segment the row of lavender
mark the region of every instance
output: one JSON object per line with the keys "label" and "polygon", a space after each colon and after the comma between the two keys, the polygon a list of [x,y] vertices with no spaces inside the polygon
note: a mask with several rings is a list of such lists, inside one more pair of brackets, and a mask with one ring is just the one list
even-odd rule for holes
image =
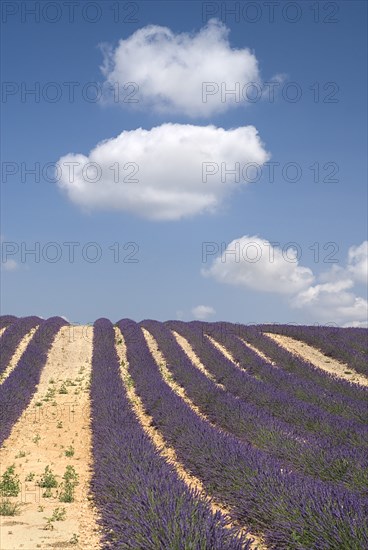
{"label": "row of lavender", "polygon": [[29,333],[30,330],[36,327],[41,323],[41,319],[35,316],[31,316],[18,319],[8,325],[4,325],[7,327],[2,335],[1,340],[0,369],[0,378],[8,365],[10,360],[24,336]]}
{"label": "row of lavender", "polygon": [[269,332],[286,335],[295,338],[320,349],[324,353],[347,364],[358,372],[368,375],[368,329],[351,327],[347,328],[335,327],[313,326],[270,325],[259,325],[259,329],[265,332]]}
{"label": "row of lavender", "polygon": [[[249,391],[240,399],[228,392],[221,391],[189,364],[183,355],[175,356],[179,350],[170,333],[163,325],[153,322],[142,323],[159,339],[162,351],[173,354],[169,363],[178,382],[190,391],[190,396],[210,418],[212,422],[243,439],[243,441],[222,433],[197,417],[163,382],[138,326],[134,322],[122,321],[120,325],[127,340],[130,365],[136,376],[134,383],[138,386],[146,375],[146,391],[143,396],[148,409],[153,408],[156,412],[149,411],[169,442],[174,445],[183,463],[201,479],[209,492],[233,508],[233,518],[252,524],[256,530],[264,531],[271,546],[276,548],[342,548],[360,549],[367,547],[367,526],[364,520],[366,501],[335,484],[319,482],[299,473],[293,475],[294,464],[302,471],[308,472],[308,460],[313,460],[313,453],[308,454],[306,447],[312,445],[318,459],[319,443],[324,446],[328,456],[323,467],[328,468],[328,460],[337,474],[330,479],[343,481],[351,487],[356,487],[356,478],[364,476],[360,452],[354,451],[355,463],[349,462],[347,468],[355,471],[353,476],[346,475],[346,461],[349,457],[348,447],[339,450],[346,455],[341,455],[329,445],[327,439],[319,441],[303,431],[294,432],[294,426],[281,422],[253,405],[246,404],[242,399],[250,396]],[[246,543],[223,529],[223,518],[212,516],[207,507],[194,494],[175,500],[161,500],[155,490],[157,465],[151,458],[152,446],[135,419],[125,395],[123,401],[112,399],[112,388],[124,389],[119,375],[114,384],[105,388],[103,375],[95,389],[98,399],[95,411],[97,415],[102,411],[94,433],[103,432],[103,421],[117,420],[106,438],[100,445],[100,460],[95,452],[95,498],[102,494],[99,504],[103,514],[104,527],[108,529],[106,541],[110,548],[160,548],[164,547],[193,548],[246,548]],[[0,390],[0,439],[2,443],[2,427],[9,431],[32,397],[49,349],[60,327],[68,323],[57,317],[41,323],[19,364],[9,377],[13,381],[6,391],[4,382]],[[121,457],[109,463],[108,443],[114,431],[119,429],[118,446],[125,450],[125,463],[135,457],[136,465],[116,491],[116,477],[107,466],[122,472]],[[93,370],[98,372],[98,364],[106,370],[117,361],[116,351],[108,355],[115,345],[112,324],[104,319],[103,338],[99,340],[100,352]],[[146,462],[142,460],[142,448],[135,455],[136,440],[124,448],[122,441],[133,418],[140,435],[150,447]],[[283,455],[283,462],[274,458],[276,447],[266,444],[266,454],[255,450],[247,441],[260,447],[264,440],[286,436],[291,453]],[[147,466],[152,478],[152,491],[142,493],[142,482],[134,486],[131,476],[133,470],[140,477]],[[26,333],[26,323],[31,328],[41,322],[37,317],[19,320],[18,330]],[[124,425],[118,409],[122,401],[130,412]],[[264,436],[257,440],[257,432],[246,417],[251,414]],[[309,459],[297,461],[297,450],[304,451]],[[194,539],[195,522],[200,522],[201,528]],[[12,319],[2,338],[18,320]],[[218,353],[204,336],[201,327],[202,340]],[[138,506],[140,512],[132,518],[130,512]],[[101,407],[102,398],[111,404],[106,408]],[[16,371],[21,391],[17,391],[17,379],[13,376]],[[13,333],[13,339],[8,336],[9,343],[18,341]],[[178,482],[174,471],[169,479]],[[165,391],[154,391],[156,386],[164,387]],[[145,522],[136,523],[143,516],[149,519]],[[185,428],[185,416],[191,427]],[[161,469],[161,478],[169,476]],[[235,372],[242,372],[229,362]],[[235,411],[235,418],[230,414],[233,406]],[[216,448],[220,456],[214,460]],[[160,458],[159,463],[170,469]],[[187,433],[192,440],[185,442]],[[191,375],[184,372],[191,367]],[[344,473],[340,477],[339,464]],[[118,373],[118,362],[113,370]],[[154,392],[153,401],[148,391]],[[327,508],[322,505],[326,498]]]}
{"label": "row of lavender", "polygon": [[[344,380],[339,380],[330,374],[319,369],[308,362],[290,353],[257,329],[245,327],[228,323],[215,323],[211,324],[194,322],[189,324],[194,327],[199,327],[202,335],[208,334],[228,349],[239,363],[247,372],[255,374],[263,381],[269,382],[278,388],[285,388],[293,395],[303,401],[311,403],[333,414],[337,414],[349,419],[357,420],[362,423],[366,423],[368,419],[367,400],[367,390],[363,388]],[[276,363],[281,369],[276,369],[243,343],[250,343]]]}
{"label": "row of lavender", "polygon": [[[167,326],[156,321],[144,321],[141,325],[149,331],[156,340],[174,380],[183,388],[190,399],[213,424],[226,431],[284,461],[284,468],[296,468],[300,471],[325,480],[340,482],[354,490],[363,491],[368,489],[368,460],[365,452],[354,449],[347,445],[341,446],[333,445],[328,438],[323,438],[301,429],[297,430],[292,424],[279,420],[265,407],[260,407],[236,396],[218,386],[197,368],[192,363],[179,345]],[[243,391],[247,380],[243,380]],[[231,366],[235,371],[236,367]]]}
{"label": "row of lavender", "polygon": [[[199,358],[218,383],[222,383],[228,391],[243,400],[269,411],[275,417],[289,424],[300,431],[301,437],[305,431],[330,440],[331,445],[337,448],[349,445],[357,448],[366,449],[368,445],[368,429],[358,421],[341,417],[326,411],[314,404],[304,402],[294,395],[288,384],[289,380],[285,379],[281,389],[266,380],[262,380],[257,373],[268,368],[264,360],[255,353],[247,350],[246,346],[242,344],[243,352],[247,357],[246,365],[241,362],[245,368],[238,368],[217,349],[204,334],[202,323],[185,323],[177,321],[169,321],[166,326],[176,331],[188,340]],[[230,337],[226,342],[227,347],[232,351]],[[282,369],[279,369],[276,376],[283,376]],[[247,371],[250,365],[253,369],[252,374]],[[242,356],[235,356],[237,360],[242,361]],[[302,379],[299,385],[303,386]],[[221,335],[216,335],[219,339]]]}
{"label": "row of lavender", "polygon": [[201,479],[208,493],[229,507],[234,521],[251,526],[254,531],[264,533],[269,547],[281,549],[304,549],[308,548],[361,550],[368,546],[367,503],[365,499],[337,485],[320,481],[294,471],[279,460],[243,441],[229,434],[222,432],[197,415],[164,381],[145,341],[139,325],[129,320],[122,320],[118,324],[126,341],[129,369],[137,392],[141,398],[145,408],[168,443],[174,447],[178,457],[187,470]]}
{"label": "row of lavender", "polygon": [[26,330],[38,324],[39,325],[32,339],[17,364],[15,368],[0,386],[0,446],[5,440],[9,435],[13,426],[30,402],[38,384],[42,370],[47,360],[47,356],[57,334],[61,327],[68,324],[65,320],[59,317],[52,317],[45,321],[33,317],[16,320],[6,331],[2,337],[3,341],[8,330],[12,330],[12,342],[20,341]]}
{"label": "row of lavender", "polygon": [[104,535],[103,548],[157,550],[164,548],[190,549],[239,550],[249,548],[249,541],[224,528],[226,519],[220,514],[212,514],[206,501],[201,500],[198,493],[188,490],[186,486],[178,477],[173,467],[160,457],[149,438],[144,432],[132,410],[120,373],[120,366],[115,348],[113,324],[106,319],[98,319],[94,325],[91,395],[94,471],[92,481],[92,489],[99,511]]}
{"label": "row of lavender", "polygon": [[0,329],[5,328],[12,324],[13,322],[17,320],[17,317],[12,315],[3,315],[1,316],[0,317]]}
{"label": "row of lavender", "polygon": [[[222,322],[218,323],[204,323],[192,322],[190,326],[199,326],[203,335],[207,334],[214,337],[226,347],[230,346],[236,358],[243,366],[247,365],[248,371],[253,369],[255,353],[244,345],[244,341],[254,346],[278,365],[286,375],[282,381],[283,385],[287,379],[287,386],[298,394],[299,399],[315,403],[328,411],[367,422],[367,414],[366,401],[367,395],[365,389],[345,380],[339,379],[315,366],[309,362],[289,352],[262,332],[259,326],[249,327],[241,325]],[[253,371],[263,379],[274,383],[281,382],[281,375],[266,361],[258,361],[258,370]]]}

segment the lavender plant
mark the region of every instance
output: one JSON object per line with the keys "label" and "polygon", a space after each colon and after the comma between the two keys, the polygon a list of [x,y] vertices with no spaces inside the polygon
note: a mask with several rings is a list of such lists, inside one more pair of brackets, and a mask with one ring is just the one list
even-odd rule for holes
{"label": "lavender plant", "polygon": [[5,370],[11,358],[15,352],[22,338],[33,328],[40,324],[41,319],[35,316],[26,317],[16,320],[7,328],[2,336],[1,341],[0,368],[0,376]]}
{"label": "lavender plant", "polygon": [[[201,325],[197,323],[185,323],[178,321],[170,321],[167,325],[188,339],[198,357],[219,383],[223,384],[229,392],[247,402],[252,403],[269,411],[276,417],[288,423],[301,430],[301,434],[305,430],[317,435],[328,438],[331,444],[337,447],[348,445],[364,449],[368,447],[368,432],[365,426],[351,420],[345,419],[324,411],[319,407],[302,401],[294,397],[284,389],[279,389],[268,382],[260,380],[250,374],[245,370],[241,370],[222,354],[204,335]],[[253,354],[254,363],[260,364],[263,360],[255,354]],[[234,360],[240,360],[236,356]]]}
{"label": "lavender plant", "polygon": [[28,405],[35,391],[36,387],[39,382],[41,372],[47,360],[47,354],[53,343],[54,339],[61,327],[67,324],[65,320],[59,317],[53,317],[41,322],[32,339],[18,363],[15,369],[11,372],[9,376],[0,386],[0,446],[9,435],[13,425]]}
{"label": "lavender plant", "polygon": [[276,457],[285,461],[285,468],[295,467],[304,472],[324,480],[342,482],[354,490],[363,491],[368,489],[368,466],[365,452],[360,453],[348,446],[334,447],[327,440],[304,431],[302,435],[290,425],[277,419],[265,409],[243,401],[216,385],[193,365],[168,328],[162,323],[150,320],[139,323],[153,335],[167,362],[167,366],[177,383],[184,388],[189,397],[200,409],[212,423]]}
{"label": "lavender plant", "polygon": [[173,467],[160,456],[138,422],[127,396],[119,370],[120,366],[114,344],[114,328],[108,319],[98,319],[94,325],[91,395],[94,468],[92,483],[92,492],[99,511],[104,532],[103,548],[155,550],[170,548],[181,550],[192,549],[237,550],[249,548],[249,540],[237,535],[234,530],[225,529],[226,517],[219,513],[213,514],[207,502],[195,491],[189,490],[178,477]]}
{"label": "lavender plant", "polygon": [[345,547],[354,550],[363,550],[368,544],[368,531],[365,500],[342,489],[321,481],[314,480],[282,467],[279,461],[227,434],[221,433],[202,419],[163,381],[158,368],[149,351],[138,325],[127,319],[117,323],[126,339],[129,367],[136,389],[155,425],[174,448],[180,460],[190,472],[199,477],[209,493],[230,507],[232,519],[250,525],[254,530],[263,532],[271,548],[298,549],[320,548],[338,550]]}
{"label": "lavender plant", "polygon": [[[255,328],[250,328],[226,323],[198,324],[201,328],[203,334],[208,334],[228,349],[237,360],[240,366],[249,373],[256,376],[261,380],[269,382],[279,389],[283,389],[298,399],[317,406],[335,415],[339,415],[365,424],[368,420],[367,397],[367,390],[353,385],[349,382],[337,380],[328,373],[322,372],[310,363],[290,353]],[[276,368],[263,359],[254,351],[245,345],[244,341],[251,343],[276,363]]]}
{"label": "lavender plant", "polygon": [[1,316],[0,317],[0,329],[6,327],[10,326],[11,324],[17,320],[17,317],[12,315],[3,315]]}
{"label": "lavender plant", "polygon": [[259,329],[265,332],[272,332],[286,335],[303,341],[319,349],[326,355],[348,364],[353,369],[363,374],[368,375],[368,332],[367,328],[352,327],[346,328],[338,327],[316,326],[271,325],[260,325]]}

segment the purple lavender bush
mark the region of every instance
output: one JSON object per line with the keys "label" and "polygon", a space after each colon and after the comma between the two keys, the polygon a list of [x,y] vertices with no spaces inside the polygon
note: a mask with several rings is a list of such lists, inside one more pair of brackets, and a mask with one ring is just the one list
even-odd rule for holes
{"label": "purple lavender bush", "polygon": [[213,514],[207,502],[195,491],[189,490],[178,477],[175,469],[159,455],[134,414],[119,372],[119,363],[115,347],[113,325],[106,319],[98,319],[94,325],[91,394],[94,470],[91,484],[93,496],[98,508],[104,533],[103,548],[124,550],[133,549],[152,550],[173,549],[184,550],[188,549],[240,550],[249,548],[250,541],[233,530],[225,529],[226,518],[220,513]]}
{"label": "purple lavender bush", "polygon": [[33,328],[34,328],[42,322],[41,319],[35,316],[21,318],[15,321],[7,328],[2,336],[0,345],[1,349],[0,360],[0,375],[5,371],[11,358],[15,352],[22,338]]}
{"label": "purple lavender bush", "polygon": [[11,324],[17,320],[17,317],[13,315],[3,315],[1,316],[0,317],[0,329],[6,327],[10,326]]}
{"label": "purple lavender bush", "polygon": [[329,483],[323,482],[284,468],[280,461],[228,434],[223,433],[198,416],[163,380],[158,367],[150,353],[139,326],[131,320],[120,320],[118,325],[126,339],[129,368],[136,390],[153,422],[169,444],[173,446],[179,459],[187,469],[201,480],[208,493],[229,507],[232,519],[244,525],[249,525],[255,533],[263,533],[270,548],[297,550],[315,548],[338,550],[345,548],[352,550],[364,550],[368,545],[367,504],[366,499]]}
{"label": "purple lavender bush", "polygon": [[363,491],[368,489],[368,462],[366,453],[357,451],[348,446],[334,447],[328,440],[306,432],[300,433],[291,425],[277,419],[265,409],[239,399],[227,391],[216,385],[193,365],[165,324],[151,320],[145,320],[139,324],[152,334],[165,358],[167,366],[176,382],[184,389],[191,400],[209,420],[220,428],[285,461],[285,468],[295,467],[301,471],[324,480],[341,482],[354,490]]}
{"label": "purple lavender bush", "polygon": [[[366,427],[358,422],[340,417],[327,412],[315,405],[306,403],[291,395],[285,388],[279,389],[269,382],[261,380],[244,370],[239,369],[216,348],[204,335],[201,324],[195,323],[185,323],[178,321],[171,321],[165,324],[188,339],[198,357],[218,382],[224,385],[229,392],[248,403],[252,403],[263,408],[279,419],[290,424],[299,429],[301,436],[304,430],[326,438],[336,447],[348,445],[366,450],[368,446],[368,431]],[[257,354],[253,354],[254,363],[260,365],[263,361]],[[240,361],[240,356],[234,359]]]}
{"label": "purple lavender bush", "polygon": [[[292,354],[263,334],[255,328],[245,328],[240,325],[234,325],[227,323],[193,323],[194,327],[199,326],[204,334],[208,334],[228,349],[246,371],[264,381],[269,382],[279,389],[283,389],[298,399],[311,403],[331,413],[363,423],[368,422],[367,397],[367,390],[343,380],[338,380],[331,375],[315,367],[310,363]],[[252,344],[274,361],[279,368],[275,368],[244,344],[242,338]],[[235,327],[236,333],[232,333]]]}
{"label": "purple lavender bush", "polygon": [[[223,327],[224,332],[231,331],[235,331],[237,335],[244,338],[269,356],[285,370],[290,373],[296,373],[301,379],[305,379],[326,390],[351,398],[352,401],[366,401],[366,396],[363,389],[347,380],[337,378],[331,374],[316,367],[309,362],[300,358],[286,350],[268,337],[264,332],[283,332],[282,328],[272,331],[268,325],[265,330],[263,325],[249,327],[241,325],[235,325],[228,323],[219,323],[219,326]],[[304,340],[300,336],[301,330],[314,327],[298,327],[298,331],[295,332],[294,337],[300,340]],[[362,359],[361,364],[365,366],[367,359]],[[287,332],[288,326],[282,326]]]}
{"label": "purple lavender bush", "polygon": [[47,320],[41,322],[33,337],[19,361],[17,365],[6,380],[0,386],[0,446],[9,435],[13,426],[30,402],[39,382],[42,370],[46,363],[49,349],[50,350],[55,338],[61,327],[68,324],[65,320],[59,317],[52,317]]}
{"label": "purple lavender bush", "polygon": [[368,375],[368,328],[349,327],[347,328],[338,327],[316,326],[278,325],[261,325],[260,329],[265,332],[272,332],[289,336],[305,342],[319,349],[326,355],[348,364],[353,369],[363,374]]}

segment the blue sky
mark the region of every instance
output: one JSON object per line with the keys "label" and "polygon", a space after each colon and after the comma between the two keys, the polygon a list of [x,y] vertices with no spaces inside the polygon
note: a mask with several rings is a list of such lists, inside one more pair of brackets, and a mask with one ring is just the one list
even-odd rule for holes
{"label": "blue sky", "polygon": [[[2,233],[1,301],[3,314],[63,315],[73,322],[92,322],[101,315],[110,318],[201,319],[243,322],[335,323],[341,325],[364,325],[366,320],[367,219],[366,46],[367,3],[363,2],[319,2],[319,12],[315,2],[276,2],[273,21],[266,2],[241,2],[76,2],[73,19],[62,1],[57,11],[40,12],[39,19],[29,11],[36,2],[3,2],[2,7]],[[63,181],[63,187],[44,178],[41,170],[61,159],[91,161],[90,152],[97,147],[96,156],[105,167],[99,183]],[[218,166],[255,161],[261,173],[259,182],[224,183],[209,177],[206,188],[201,180],[200,159],[207,158]],[[87,100],[82,88],[96,82],[105,90],[108,82],[136,82],[138,103]],[[139,183],[107,184],[107,163],[134,162],[139,166]],[[253,103],[221,97],[221,81],[229,90],[238,80],[242,86],[255,82],[263,97]],[[213,82],[219,82],[219,92],[206,103],[198,95],[198,85],[209,78],[213,66]],[[254,126],[258,134],[234,133],[232,129]],[[76,82],[74,99],[69,101],[66,83]],[[266,82],[273,82],[277,90],[271,103]],[[24,172],[39,163],[41,178]],[[71,263],[67,242],[75,242],[75,260]],[[103,74],[101,67],[109,46],[109,69]],[[270,162],[276,162],[274,182],[269,181]],[[244,250],[257,251],[259,262],[243,254]],[[39,85],[39,96],[23,93]],[[50,101],[54,90],[62,91],[58,101]],[[204,242],[212,253],[203,261]],[[183,133],[189,133],[188,146],[182,146]],[[287,100],[295,91],[301,95],[297,101]],[[24,252],[39,247],[39,257]],[[237,5],[240,10],[237,19],[230,10]],[[154,29],[146,30],[150,24],[170,30]],[[292,181],[297,166],[299,181]],[[239,245],[241,254],[230,254]],[[93,263],[94,252],[102,257]]]}

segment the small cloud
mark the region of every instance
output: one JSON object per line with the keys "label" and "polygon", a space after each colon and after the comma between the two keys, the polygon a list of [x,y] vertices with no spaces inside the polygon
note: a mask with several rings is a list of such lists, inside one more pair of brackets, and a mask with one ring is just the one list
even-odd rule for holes
{"label": "small cloud", "polygon": [[19,268],[19,264],[13,259],[8,259],[4,261],[3,261],[1,265],[1,269],[4,271],[14,271],[18,269]]}
{"label": "small cloud", "polygon": [[357,246],[353,246],[349,248],[348,255],[348,263],[347,270],[354,280],[360,283],[367,284],[368,282],[368,241],[364,241],[361,245]]}
{"label": "small cloud", "polygon": [[201,320],[205,320],[214,315],[215,315],[216,312],[214,308],[210,306],[200,305],[198,305],[191,310],[191,312],[195,319]]}
{"label": "small cloud", "polygon": [[218,281],[224,283],[246,287],[258,291],[286,294],[293,294],[309,287],[315,278],[310,269],[299,265],[295,249],[291,248],[284,250],[270,242],[257,236],[250,236],[246,235],[232,241],[223,252],[220,257],[217,257],[208,269],[202,269],[202,275],[212,277]]}
{"label": "small cloud", "polygon": [[298,308],[303,308],[323,322],[336,322],[344,326],[357,326],[365,327],[368,323],[368,304],[367,300],[355,294],[354,287],[357,283],[366,283],[368,279],[368,240],[357,246],[351,246],[348,251],[346,266],[339,266],[333,265],[330,270],[322,273],[319,277],[318,284],[312,285],[292,298],[291,305]]}
{"label": "small cloud", "polygon": [[352,280],[342,280],[330,283],[317,284],[298,294],[291,301],[292,306],[300,309],[304,309],[311,315],[318,317],[318,320],[325,322],[335,322],[344,326],[364,326],[368,318],[368,303],[364,298],[357,296],[350,290],[353,286]]}
{"label": "small cloud", "polygon": [[348,322],[342,325],[342,327],[347,328],[347,327],[362,328],[368,328],[368,320],[364,320],[366,321],[356,321]]}

